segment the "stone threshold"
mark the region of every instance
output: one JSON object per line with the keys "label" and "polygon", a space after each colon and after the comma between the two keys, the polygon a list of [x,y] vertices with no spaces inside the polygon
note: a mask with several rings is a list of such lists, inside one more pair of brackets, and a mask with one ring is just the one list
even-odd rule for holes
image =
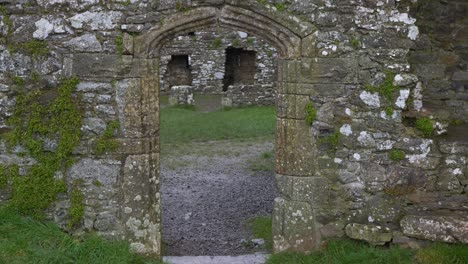
{"label": "stone threshold", "polygon": [[269,255],[261,253],[255,253],[257,254],[234,256],[169,256],[163,257],[164,263],[171,264],[264,264],[266,261]]}

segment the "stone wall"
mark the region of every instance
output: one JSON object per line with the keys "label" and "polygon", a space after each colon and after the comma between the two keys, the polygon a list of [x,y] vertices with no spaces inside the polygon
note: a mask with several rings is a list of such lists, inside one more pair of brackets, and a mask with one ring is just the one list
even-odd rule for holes
{"label": "stone wall", "polygon": [[[65,180],[69,191],[58,195],[58,200],[50,208],[48,216],[66,229],[72,187],[78,184],[83,195],[84,217],[71,231],[96,231],[101,235],[128,240],[135,251],[160,255],[159,144],[159,69],[162,47],[177,36],[206,29],[217,25],[257,36],[276,48],[278,55],[276,158],[277,183],[281,196],[275,202],[273,229],[275,251],[292,250],[305,251],[318,248],[323,239],[345,235],[374,243],[418,243],[424,240],[467,243],[468,164],[467,117],[466,1],[342,1],[326,0],[296,1],[238,1],[234,0],[194,1],[151,0],[79,1],[22,1],[1,2],[0,23],[0,132],[5,135],[12,127],[11,120],[19,94],[29,91],[52,95],[62,78],[76,76],[81,80],[74,95],[83,113],[82,137],[73,154],[76,161],[72,166],[56,173],[56,178]],[[5,167],[18,164],[21,175],[37,162],[26,153],[23,145],[7,149],[3,139],[0,148],[0,162]],[[114,136],[119,148],[98,153],[95,147],[107,129],[117,119],[121,125]],[[1,202],[7,202],[11,195],[9,182],[0,193]],[[41,96],[41,100],[50,100],[51,96]]]}
{"label": "stone wall", "polygon": [[[275,95],[275,89],[269,89],[264,87],[275,87],[274,83],[276,79],[277,59],[278,55],[275,48],[270,45],[265,41],[247,33],[240,31],[235,31],[227,29],[211,30],[196,32],[191,32],[176,37],[166,44],[162,51],[160,70],[161,82],[161,92],[166,93],[170,90],[171,82],[169,81],[170,75],[167,65],[171,60],[171,56],[184,55],[189,55],[190,69],[192,76],[192,86],[194,86],[196,93],[207,93],[224,94],[226,98],[234,102],[233,105],[274,105]],[[238,84],[234,84],[229,89],[224,83],[226,75],[226,50],[229,48],[236,48],[255,52],[255,63],[254,76],[252,82],[248,82],[240,80]],[[233,98],[232,94],[240,94],[245,96]],[[244,85],[250,85],[251,89],[245,89]]]}

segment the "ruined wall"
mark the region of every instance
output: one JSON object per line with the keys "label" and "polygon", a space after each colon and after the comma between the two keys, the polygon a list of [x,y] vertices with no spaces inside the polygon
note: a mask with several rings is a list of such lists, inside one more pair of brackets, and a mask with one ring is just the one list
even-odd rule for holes
{"label": "ruined wall", "polygon": [[[200,32],[193,32],[178,36],[165,45],[162,51],[160,70],[161,82],[161,93],[168,93],[171,84],[168,80],[170,76],[167,66],[171,59],[171,55],[190,55],[190,65],[192,76],[192,85],[197,93],[209,93],[224,94],[226,99],[229,99],[233,105],[250,105],[254,104],[265,105],[274,105],[276,93],[275,94],[274,83],[276,79],[277,59],[278,55],[274,47],[273,47],[263,40],[241,31],[237,31],[226,29],[220,29],[216,30],[208,30]],[[255,70],[253,83],[242,83],[243,85],[234,85],[225,93],[223,84],[226,74],[226,48],[232,47],[256,52]],[[245,84],[250,84],[246,88]]]}
{"label": "ruined wall", "polygon": [[[262,37],[278,50],[278,62],[276,163],[277,183],[281,196],[275,202],[273,229],[276,251],[315,249],[324,238],[346,235],[376,244],[417,242],[421,239],[468,243],[467,196],[468,143],[465,131],[467,122],[466,3],[462,1],[426,1],[419,4],[406,1],[335,1],[331,0],[289,1],[185,1],[158,0],[60,1],[19,1],[1,2],[0,89],[0,132],[6,136],[22,122],[15,110],[21,94],[32,92],[41,96],[36,100],[42,104],[55,100],[54,92],[62,79],[77,76],[80,81],[72,97],[83,115],[79,142],[72,152],[74,164],[56,171],[52,178],[65,181],[67,189],[59,188],[58,200],[49,209],[48,216],[62,226],[76,232],[93,230],[105,236],[129,240],[134,250],[158,255],[160,251],[159,150],[159,78],[160,48],[175,36],[218,25]],[[8,148],[4,139],[0,145],[1,181],[0,199],[4,202],[15,197],[15,184],[20,177],[6,178],[5,169],[18,164],[18,175],[27,175],[30,168],[43,161],[35,159],[38,141],[45,153],[56,153],[56,137],[49,140],[41,138]],[[72,190],[79,190],[84,211],[76,225],[68,226],[77,191]]]}

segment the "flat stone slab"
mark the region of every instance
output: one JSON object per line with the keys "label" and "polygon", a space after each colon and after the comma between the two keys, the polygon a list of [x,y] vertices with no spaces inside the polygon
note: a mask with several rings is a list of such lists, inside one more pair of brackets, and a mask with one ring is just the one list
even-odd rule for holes
{"label": "flat stone slab", "polygon": [[168,256],[163,258],[163,261],[168,264],[264,264],[269,256],[265,254],[258,253],[252,255],[230,256],[186,256],[174,257]]}

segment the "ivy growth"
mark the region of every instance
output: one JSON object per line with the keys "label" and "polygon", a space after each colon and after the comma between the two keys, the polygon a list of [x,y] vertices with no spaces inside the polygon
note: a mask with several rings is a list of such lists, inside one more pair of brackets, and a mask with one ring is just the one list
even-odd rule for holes
{"label": "ivy growth", "polygon": [[309,102],[306,106],[306,122],[308,125],[312,125],[312,123],[316,120],[317,116],[317,112],[315,108],[313,106],[312,102]]}
{"label": "ivy growth", "polygon": [[[18,166],[10,166],[6,177],[11,184],[12,194],[9,205],[23,215],[27,215],[37,218],[42,218],[44,209],[48,208],[55,199],[57,194],[66,191],[66,187],[64,181],[55,178],[56,172],[64,170],[73,163],[72,151],[79,142],[82,117],[72,93],[79,82],[76,78],[64,80],[57,89],[54,100],[47,100],[44,92],[36,91],[25,93],[20,85],[16,101],[16,105],[12,115],[6,123],[12,128],[6,135],[6,143],[9,148],[19,145],[23,146],[31,157],[38,161],[20,176]],[[45,140],[57,142],[55,150],[47,152],[44,147]]]}
{"label": "ivy growth", "polygon": [[430,137],[433,133],[434,130],[432,122],[429,118],[425,117],[423,118],[421,118],[416,121],[415,126],[425,137]]}
{"label": "ivy growth", "polygon": [[114,151],[115,150],[119,147],[119,143],[118,142],[114,137],[116,130],[118,130],[121,124],[117,121],[113,121],[109,123],[108,122],[106,129],[102,134],[97,140],[96,143],[96,147],[95,151],[97,155],[102,155],[108,152]]}
{"label": "ivy growth", "polygon": [[84,206],[83,201],[84,197],[81,191],[77,185],[75,185],[72,190],[70,196],[70,208],[68,209],[68,213],[70,217],[70,219],[68,223],[68,228],[72,228],[77,224],[80,222],[84,215]]}

